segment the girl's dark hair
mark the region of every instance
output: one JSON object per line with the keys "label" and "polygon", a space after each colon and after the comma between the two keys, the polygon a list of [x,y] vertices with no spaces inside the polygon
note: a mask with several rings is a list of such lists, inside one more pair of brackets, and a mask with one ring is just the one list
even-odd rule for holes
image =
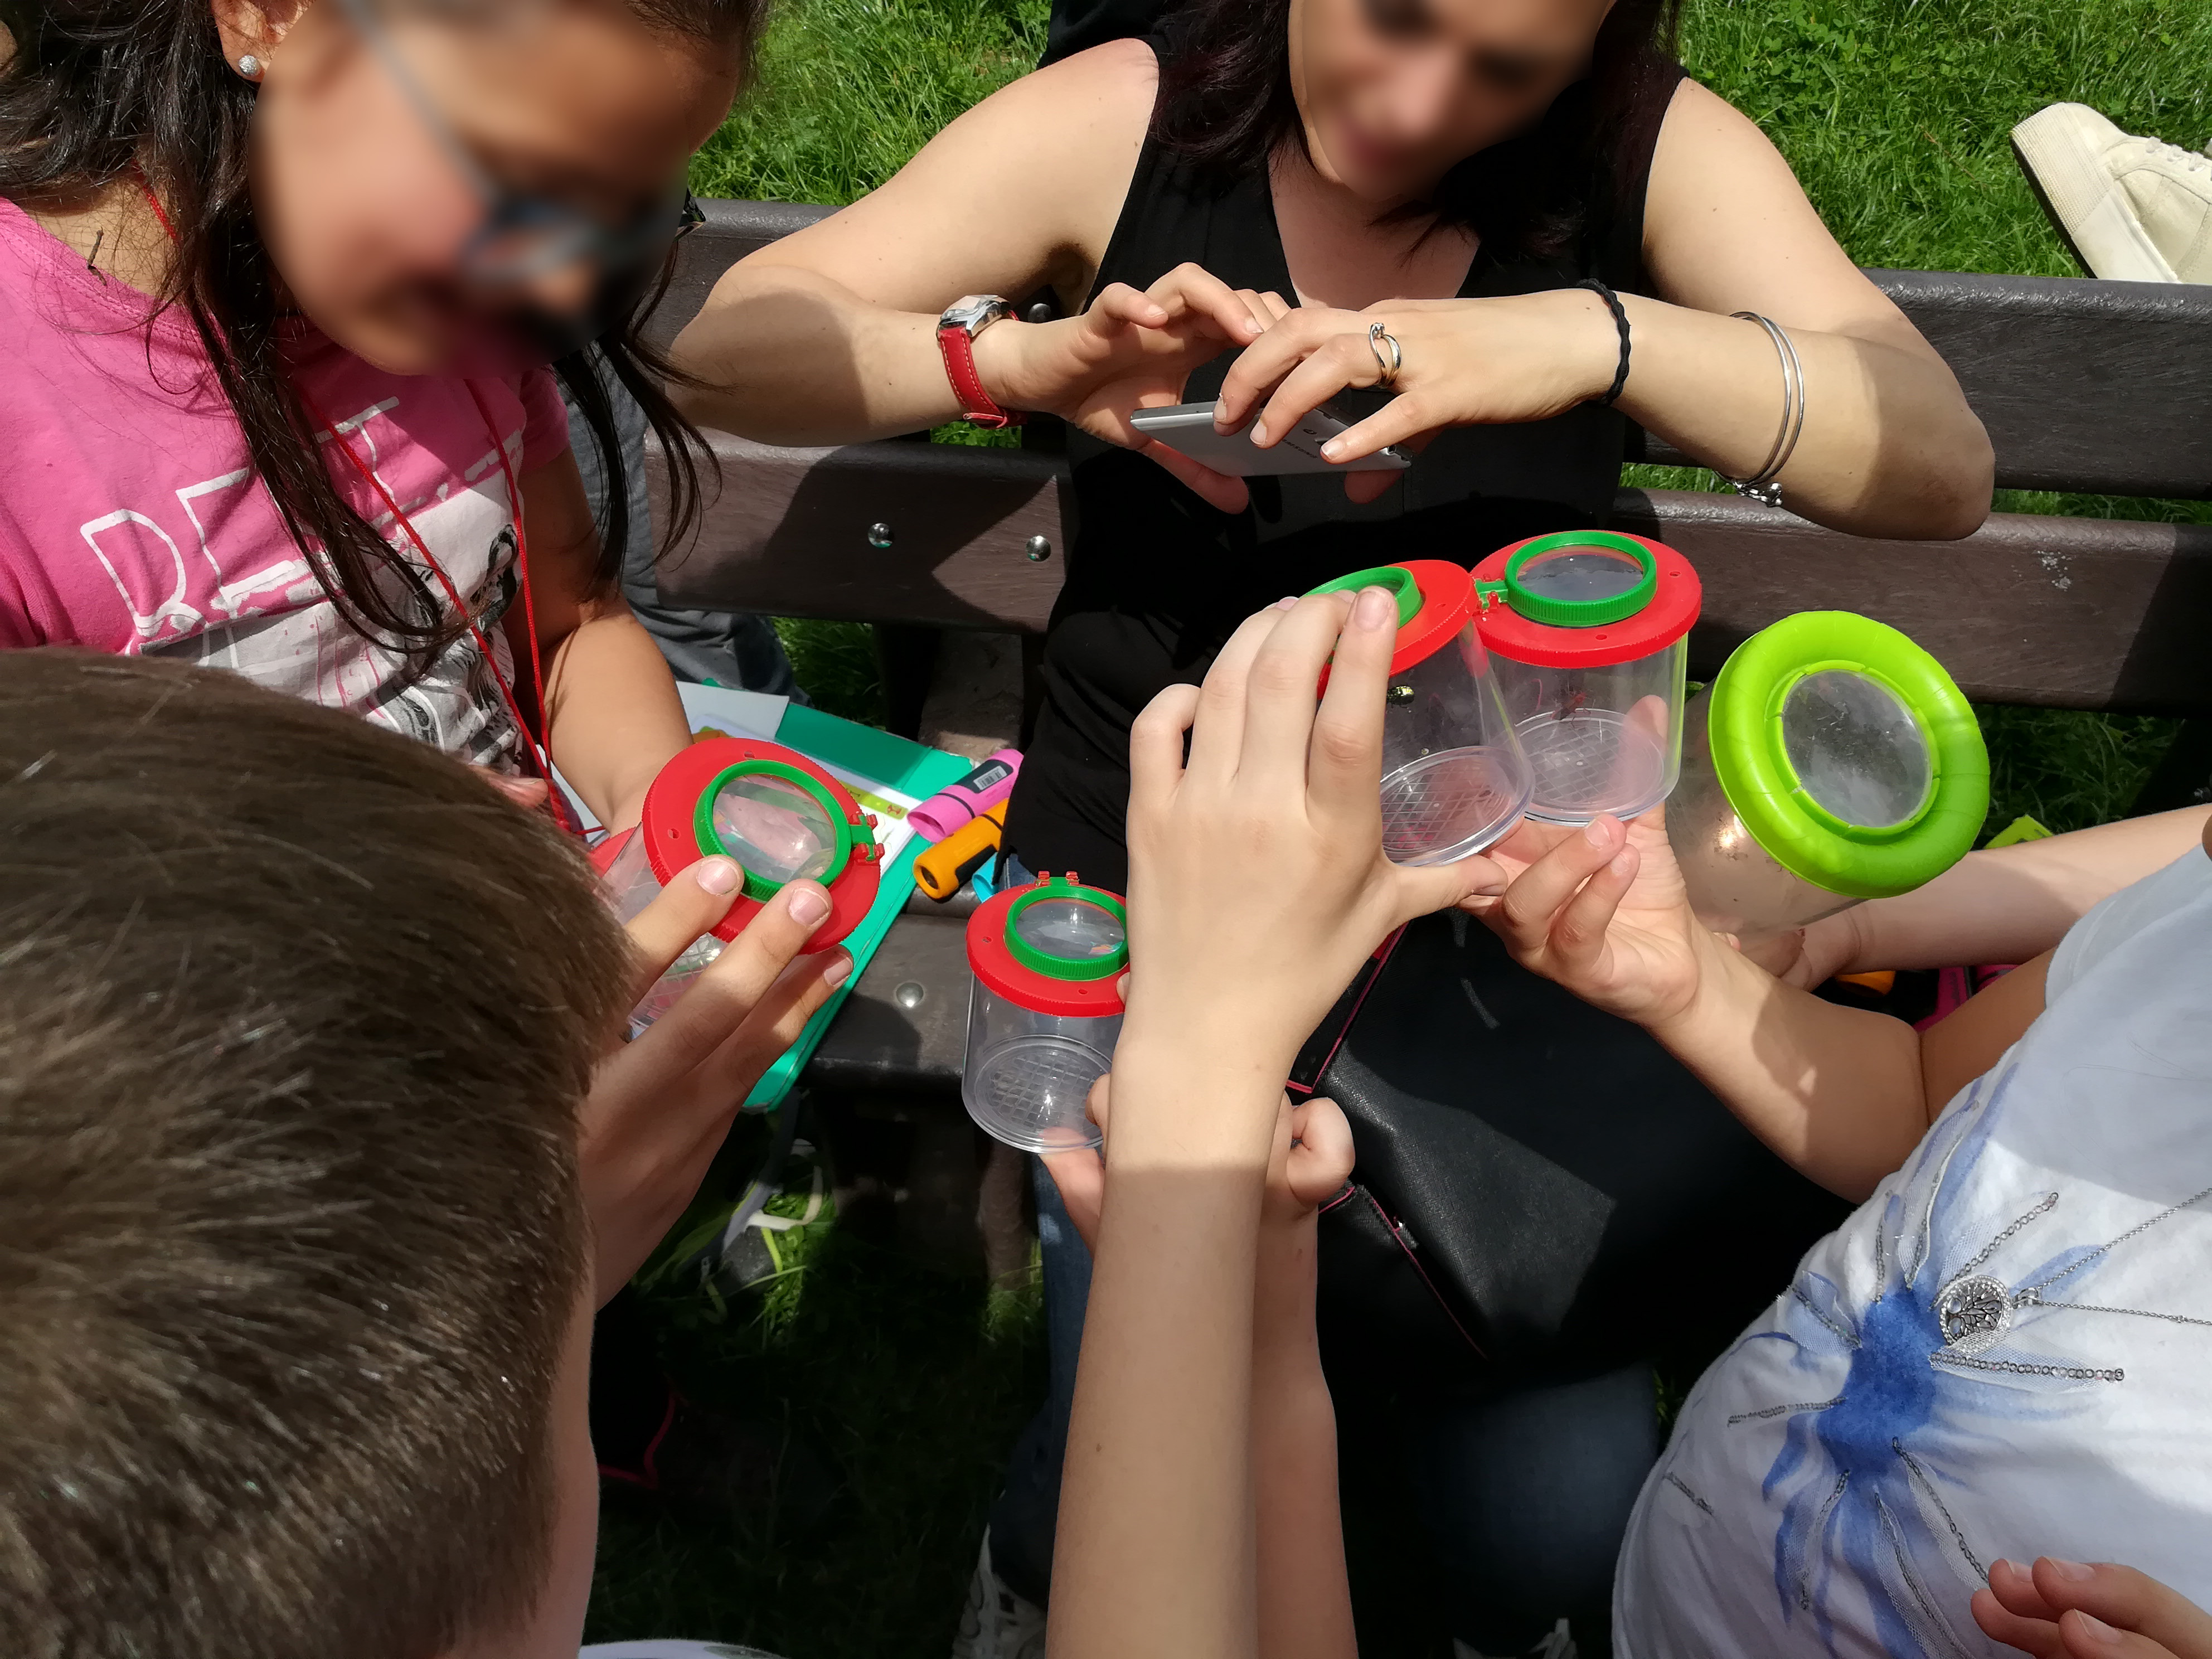
{"label": "girl's dark hair", "polygon": [[[1565,90],[1533,127],[1459,161],[1440,180],[1431,200],[1401,210],[1394,218],[1433,214],[1438,225],[1468,227],[1497,257],[1556,255],[1614,209],[1610,161],[1634,125],[1662,117],[1681,0],[1618,0],[1597,33],[1589,76]],[[1153,128],[1161,139],[1188,159],[1199,173],[1225,184],[1264,167],[1282,143],[1304,139],[1289,74],[1289,0],[1190,0],[1169,28]]]}
{"label": "girl's dark hair", "polygon": [[[352,626],[426,664],[467,629],[466,618],[447,616],[427,576],[401,557],[340,495],[316,439],[316,429],[283,368],[277,288],[255,222],[246,167],[255,88],[230,69],[207,0],[0,0],[15,51],[0,68],[0,197],[30,208],[82,196],[142,173],[158,192],[175,234],[176,253],[162,302],[182,309],[204,345],[216,384],[240,422],[252,465],[330,599]],[[610,482],[600,520],[599,580],[616,577],[629,529],[623,465],[607,387],[590,362],[594,354],[641,407],[669,461],[670,509],[661,545],[673,547],[689,533],[698,511],[697,457],[712,453],[662,391],[663,381],[684,378],[640,336],[641,324],[673,273],[674,252],[592,346],[552,365],[591,430]],[[624,0],[647,27],[740,52],[749,71],[767,0]]]}

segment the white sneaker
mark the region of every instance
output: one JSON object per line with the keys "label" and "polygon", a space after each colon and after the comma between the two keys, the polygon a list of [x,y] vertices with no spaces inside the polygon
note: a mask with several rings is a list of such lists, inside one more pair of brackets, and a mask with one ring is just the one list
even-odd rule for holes
{"label": "white sneaker", "polygon": [[951,1650],[952,1659],[1045,1659],[1047,1620],[1044,1610],[1015,1594],[998,1578],[992,1565],[988,1528]]}
{"label": "white sneaker", "polygon": [[2012,129],[2013,149],[2048,213],[2082,266],[2099,279],[2212,284],[2212,156],[2152,138],[2126,134],[2095,110],[2075,102],[2047,106]]}
{"label": "white sneaker", "polygon": [[[1568,1621],[1562,1618],[1556,1624],[1553,1631],[1526,1654],[1526,1659],[1578,1659],[1578,1649],[1571,1633]],[[1464,1643],[1454,1639],[1455,1659],[1485,1659],[1485,1656]]]}

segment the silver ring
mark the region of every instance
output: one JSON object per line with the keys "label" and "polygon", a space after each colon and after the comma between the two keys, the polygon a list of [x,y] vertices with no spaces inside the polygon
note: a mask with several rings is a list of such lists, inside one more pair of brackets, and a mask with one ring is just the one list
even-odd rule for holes
{"label": "silver ring", "polygon": [[[1368,343],[1375,356],[1378,368],[1378,386],[1385,389],[1391,389],[1402,367],[1402,352],[1398,340],[1388,331],[1384,323],[1377,321],[1370,325],[1367,334]],[[1386,342],[1390,354],[1386,362],[1382,348]]]}

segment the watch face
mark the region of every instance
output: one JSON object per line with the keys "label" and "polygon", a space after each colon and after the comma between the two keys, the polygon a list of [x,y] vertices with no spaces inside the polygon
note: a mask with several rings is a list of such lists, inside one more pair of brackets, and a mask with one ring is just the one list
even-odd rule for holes
{"label": "watch face", "polygon": [[1012,313],[1003,297],[991,295],[964,295],[945,309],[939,318],[940,326],[961,328],[972,334],[986,322]]}

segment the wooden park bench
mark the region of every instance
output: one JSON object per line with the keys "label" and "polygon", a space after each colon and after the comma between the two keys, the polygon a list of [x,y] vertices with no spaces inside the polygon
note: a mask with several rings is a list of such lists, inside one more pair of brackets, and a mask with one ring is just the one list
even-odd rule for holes
{"label": "wooden park bench", "polygon": [[[1704,581],[1705,614],[1692,636],[1691,674],[1708,678],[1737,642],[1786,614],[1819,608],[1850,609],[1892,623],[1933,653],[1976,701],[2051,708],[2203,715],[2212,711],[2212,526],[1997,514],[1971,538],[1948,544],[1853,538],[1733,495],[1623,489],[1613,523],[1680,550]],[[1068,477],[1059,457],[1030,451],[898,441],[793,450],[711,434],[724,476],[691,550],[661,570],[661,595],[672,605],[869,623],[900,629],[975,629],[1041,635],[1060,586]],[[2212,288],[1879,270],[1869,271],[1951,364],[1993,440],[2001,487],[2166,498],[2212,498]],[[968,981],[961,903],[942,908],[915,894],[810,1063],[808,1082],[837,1090],[956,1091],[964,1045]],[[731,263],[831,210],[817,206],[710,200],[704,225],[682,243],[678,275],[653,325],[664,341],[686,323]],[[888,663],[894,726],[910,721],[928,653],[901,651]],[[1686,460],[1652,440],[1640,459]]]}

